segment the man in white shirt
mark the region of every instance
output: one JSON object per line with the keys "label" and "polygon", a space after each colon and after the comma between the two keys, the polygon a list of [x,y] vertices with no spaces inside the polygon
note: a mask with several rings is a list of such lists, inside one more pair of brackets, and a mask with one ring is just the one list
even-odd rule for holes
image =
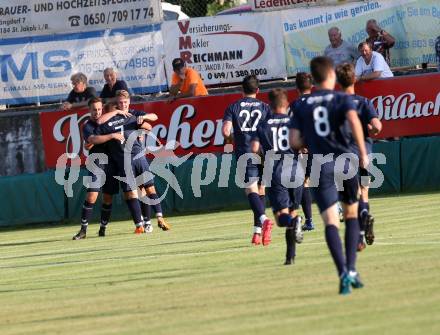
{"label": "man in white shirt", "polygon": [[380,53],[373,51],[370,45],[366,42],[359,43],[358,49],[361,55],[358,59],[356,63],[355,70],[357,81],[363,81],[376,79],[381,78],[386,78],[393,77],[393,74],[390,69],[384,58]]}
{"label": "man in white shirt", "polygon": [[336,66],[343,63],[352,63],[354,64],[359,56],[359,54],[355,46],[352,45],[346,41],[343,40],[341,32],[338,27],[333,27],[328,30],[328,33],[330,44],[325,48],[324,53],[325,56],[331,58]]}

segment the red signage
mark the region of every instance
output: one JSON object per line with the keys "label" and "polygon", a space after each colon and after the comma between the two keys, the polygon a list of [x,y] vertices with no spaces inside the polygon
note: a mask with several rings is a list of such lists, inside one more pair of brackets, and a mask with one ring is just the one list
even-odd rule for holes
{"label": "red signage", "polygon": [[[379,138],[385,138],[440,133],[440,74],[431,74],[401,77],[364,83],[357,86],[357,93],[373,100],[384,126]],[[153,124],[153,131],[156,136],[163,144],[175,141],[181,146],[176,150],[176,154],[181,155],[188,153],[215,152],[223,152],[224,143],[221,131],[223,113],[227,106],[240,98],[241,94],[227,94],[223,95],[178,100],[174,102],[160,101],[132,105],[132,108],[155,113],[159,116],[159,120]],[[55,167],[58,157],[64,153],[68,153],[71,158],[80,156],[83,160],[87,152],[83,146],[82,133],[82,125],[87,118],[87,111],[84,109],[71,112],[46,112],[40,114],[46,161],[46,167]],[[289,98],[293,101],[297,96],[296,91],[292,89],[289,93]],[[259,94],[260,99],[267,101],[267,93]],[[155,146],[157,142],[153,139],[149,146]]]}
{"label": "red signage", "polygon": [[440,133],[440,73],[428,74],[398,77],[391,79],[368,82],[362,83],[356,87],[357,94],[367,97],[373,101],[383,125],[383,129],[378,138],[384,138],[410,136]]}

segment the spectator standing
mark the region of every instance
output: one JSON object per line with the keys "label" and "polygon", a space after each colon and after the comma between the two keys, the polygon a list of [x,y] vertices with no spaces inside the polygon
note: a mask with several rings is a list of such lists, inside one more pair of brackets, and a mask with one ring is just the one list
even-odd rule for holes
{"label": "spectator standing", "polygon": [[123,80],[118,80],[116,71],[112,68],[106,68],[103,73],[106,82],[100,95],[101,98],[104,99],[114,98],[116,96],[116,92],[119,90],[129,91],[126,82]]}
{"label": "spectator standing", "polygon": [[380,78],[384,78],[393,77],[393,74],[385,60],[381,54],[372,50],[370,44],[366,42],[359,43],[358,49],[361,55],[356,63],[355,72],[357,81],[371,80]]}
{"label": "spectator standing", "polygon": [[440,73],[440,36],[438,36],[435,43],[435,50],[437,61],[438,62],[437,65],[438,70]]}
{"label": "spectator standing", "polygon": [[204,96],[208,95],[207,90],[198,72],[195,70],[186,66],[185,62],[180,58],[175,58],[172,62],[173,70],[172,81],[170,89],[170,97],[172,101],[178,98],[181,98],[197,96]]}
{"label": "spectator standing", "polygon": [[376,20],[372,19],[367,21],[366,27],[366,31],[369,37],[365,40],[372,46],[373,51],[380,53],[386,61],[389,66],[390,64],[390,49],[394,46],[395,42],[395,38],[392,36],[378,25]]}
{"label": "spectator standing", "polygon": [[67,110],[71,109],[75,105],[87,105],[88,101],[92,98],[97,97],[95,88],[87,86],[87,76],[80,72],[79,72],[72,75],[70,79],[72,84],[73,88],[69,94],[66,101],[63,105],[63,109]]}
{"label": "spectator standing", "polygon": [[359,54],[355,46],[352,45],[348,42],[343,40],[341,30],[337,27],[333,27],[328,30],[328,35],[330,43],[324,50],[324,55],[332,59],[335,65],[336,66],[343,63],[350,63],[354,64],[358,58]]}

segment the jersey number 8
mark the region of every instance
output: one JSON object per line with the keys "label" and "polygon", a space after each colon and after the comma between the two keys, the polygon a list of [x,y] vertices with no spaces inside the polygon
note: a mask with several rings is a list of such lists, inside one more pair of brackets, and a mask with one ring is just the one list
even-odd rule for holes
{"label": "jersey number 8", "polygon": [[330,133],[330,126],[328,118],[328,112],[327,108],[322,106],[318,106],[313,110],[313,114],[315,131],[319,136],[324,137],[328,136]]}

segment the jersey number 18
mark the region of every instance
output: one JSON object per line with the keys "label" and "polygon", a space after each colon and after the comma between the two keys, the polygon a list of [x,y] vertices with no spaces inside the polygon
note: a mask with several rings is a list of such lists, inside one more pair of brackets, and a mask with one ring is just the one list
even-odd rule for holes
{"label": "jersey number 18", "polygon": [[289,132],[288,127],[284,126],[279,128],[275,127],[271,127],[272,135],[272,140],[275,153],[276,152],[280,151],[285,151],[289,149],[289,143],[288,136]]}

